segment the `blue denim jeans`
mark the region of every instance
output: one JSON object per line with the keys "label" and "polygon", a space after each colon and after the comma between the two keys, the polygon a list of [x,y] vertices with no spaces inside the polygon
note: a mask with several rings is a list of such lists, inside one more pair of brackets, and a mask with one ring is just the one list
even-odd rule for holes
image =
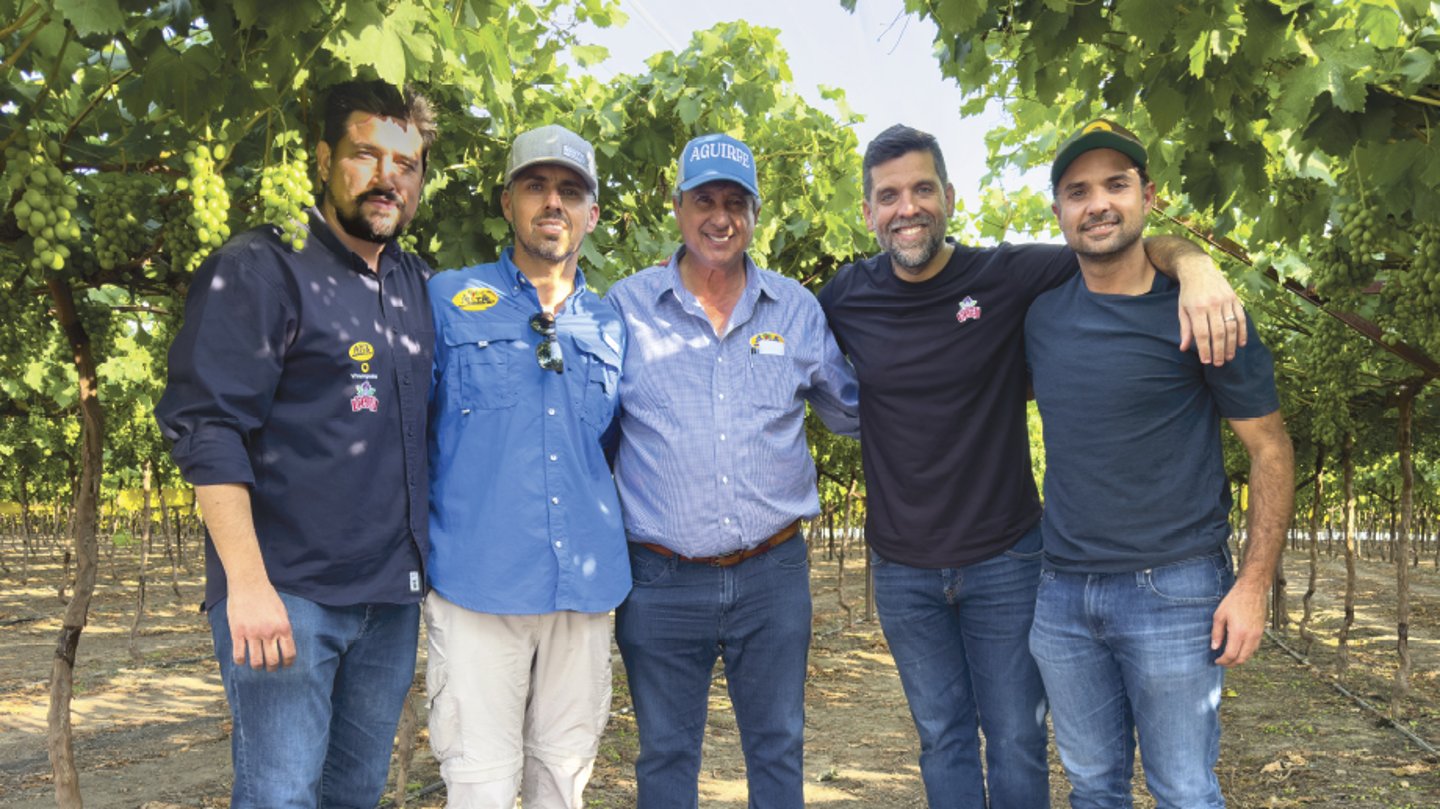
{"label": "blue denim jeans", "polygon": [[[871,553],[876,603],[882,627],[897,667],[921,743],[920,765],[929,807],[985,808],[987,779],[990,807],[997,809],[1036,809],[1049,806],[1045,692],[1027,645],[1040,566],[1040,537],[1038,523],[1005,554],[961,568],[921,569],[889,561]],[[978,730],[985,734],[987,777],[982,773]]]}
{"label": "blue denim jeans", "polygon": [[331,607],[282,593],[295,641],[296,657],[293,665],[272,671],[234,665],[226,610],[229,599],[218,602],[209,612],[215,648],[233,721],[232,756],[235,775],[231,809],[374,808],[384,790],[399,715],[414,675],[419,613],[419,604]]}
{"label": "blue denim jeans", "polygon": [[747,769],[751,809],[796,809],[803,805],[803,701],[812,611],[806,543],[798,536],[761,555],[725,568],[682,562],[631,543],[633,590],[616,612],[616,638],[626,668],[639,734],[639,753],[636,764],[639,809],[693,809],[698,806],[698,780],[711,677],[717,657],[722,659]]}
{"label": "blue denim jeans", "polygon": [[1213,612],[1234,581],[1228,552],[1219,553],[1132,573],[1086,575],[1046,571],[1042,576],[1030,643],[1052,703],[1052,717],[1062,761],[1072,786],[1071,804],[1074,809],[1132,807],[1132,777],[1137,730],[1147,784],[1160,809],[1225,806],[1213,768],[1218,760],[1220,729],[1218,712],[1224,669],[1214,662],[1220,652],[1209,649]]}

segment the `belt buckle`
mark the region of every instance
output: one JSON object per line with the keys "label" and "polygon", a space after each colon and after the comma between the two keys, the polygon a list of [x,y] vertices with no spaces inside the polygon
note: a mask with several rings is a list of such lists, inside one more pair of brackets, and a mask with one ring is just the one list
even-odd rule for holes
{"label": "belt buckle", "polygon": [[[716,568],[728,567],[742,560],[745,549],[741,549],[729,554],[713,557],[709,561],[709,566]],[[733,558],[735,561],[729,561]]]}

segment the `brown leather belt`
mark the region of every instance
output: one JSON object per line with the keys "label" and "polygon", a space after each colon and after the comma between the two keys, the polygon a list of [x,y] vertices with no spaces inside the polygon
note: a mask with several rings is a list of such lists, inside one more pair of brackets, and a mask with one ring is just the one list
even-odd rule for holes
{"label": "brown leather belt", "polygon": [[637,544],[663,556],[677,559],[682,562],[720,567],[728,567],[763,554],[794,537],[799,532],[800,520],[797,519],[754,547],[719,556],[701,557],[690,557],[679,554],[670,549],[658,544],[643,542]]}

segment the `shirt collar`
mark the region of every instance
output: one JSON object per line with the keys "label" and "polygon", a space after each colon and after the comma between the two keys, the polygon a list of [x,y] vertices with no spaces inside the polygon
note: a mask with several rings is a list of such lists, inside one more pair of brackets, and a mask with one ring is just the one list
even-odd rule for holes
{"label": "shirt collar", "polygon": [[[370,273],[369,265],[341,241],[332,229],[317,206],[311,206],[307,211],[310,221],[310,233],[332,254],[358,272]],[[381,248],[380,275],[385,275],[397,267],[402,257],[403,253],[394,239],[389,239]]]}
{"label": "shirt collar", "polygon": [[[500,258],[501,267],[506,277],[512,278],[517,285],[522,288],[534,288],[533,284],[515,264],[513,258],[515,247],[511,245],[504,248],[501,253]],[[567,303],[577,298],[588,287],[582,267],[576,264],[574,286],[567,299]]]}
{"label": "shirt collar", "polygon": [[[746,275],[746,285],[741,299],[754,299],[762,293],[773,300],[778,300],[777,292],[772,287],[773,282],[762,273],[747,252],[744,256]],[[662,266],[669,268],[669,285],[661,285],[654,291],[657,300],[668,291],[678,299],[685,300],[694,297],[684,287],[679,271],[680,260],[686,251],[686,247],[682,243]]]}

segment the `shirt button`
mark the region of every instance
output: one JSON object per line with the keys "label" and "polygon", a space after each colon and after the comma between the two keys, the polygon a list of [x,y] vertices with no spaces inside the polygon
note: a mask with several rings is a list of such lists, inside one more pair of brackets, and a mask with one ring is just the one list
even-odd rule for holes
{"label": "shirt button", "polygon": [[553,462],[557,461],[558,459],[558,455],[556,454],[550,454],[549,456],[549,460]]}
{"label": "shirt button", "polygon": [[552,504],[558,504],[560,502],[558,497],[552,497],[551,500]]}
{"label": "shirt button", "polygon": [[553,545],[557,548],[562,548],[563,546],[563,542],[561,541],[556,541]]}
{"label": "shirt button", "polygon": [[725,395],[721,392],[718,396],[719,400],[723,400],[725,399]]}
{"label": "shirt button", "polygon": [[719,436],[719,440],[723,442],[724,441],[726,441],[726,434],[722,433]]}
{"label": "shirt button", "polygon": [[727,517],[722,520],[723,524],[728,525],[729,525],[731,521],[730,518]]}
{"label": "shirt button", "polygon": [[718,363],[723,363],[725,357],[721,356],[716,358]]}
{"label": "shirt button", "polygon": [[553,416],[557,413],[556,412],[555,408],[548,408],[547,411],[547,415]]}
{"label": "shirt button", "polygon": [[728,476],[722,476],[721,480],[723,484],[728,484],[729,481]]}

